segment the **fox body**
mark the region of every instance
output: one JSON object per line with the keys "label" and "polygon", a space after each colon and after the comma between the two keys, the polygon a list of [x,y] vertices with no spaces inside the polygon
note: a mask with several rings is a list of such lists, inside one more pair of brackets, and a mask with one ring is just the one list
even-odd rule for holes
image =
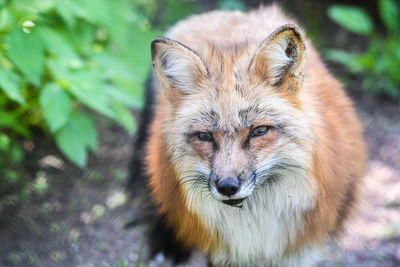
{"label": "fox body", "polygon": [[144,155],[144,166],[151,198],[163,223],[156,227],[165,227],[173,239],[184,249],[196,249],[208,255],[211,264],[217,266],[309,266],[315,262],[319,249],[324,242],[338,234],[351,211],[358,196],[365,156],[362,129],[351,102],[344,92],[340,83],[329,73],[310,42],[303,37],[304,33],[274,5],[248,13],[219,11],[193,16],[177,24],[168,31],[165,38],[155,38],[151,45],[154,75],[149,94],[153,97],[151,121],[144,121],[146,139],[142,149]]}

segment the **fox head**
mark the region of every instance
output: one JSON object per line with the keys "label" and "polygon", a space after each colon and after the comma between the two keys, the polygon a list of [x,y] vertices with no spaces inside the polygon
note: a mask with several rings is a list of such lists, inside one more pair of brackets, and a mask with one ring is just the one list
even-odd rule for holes
{"label": "fox head", "polygon": [[165,139],[165,146],[179,181],[183,186],[189,205],[195,205],[199,201],[217,202],[233,206],[239,206],[265,184],[278,184],[282,187],[296,188],[308,182],[295,176],[305,177],[309,171],[312,136],[307,118],[307,107],[304,107],[301,93],[304,73],[306,52],[305,44],[298,29],[292,25],[285,25],[275,31],[260,44],[247,43],[240,46],[215,47],[211,44],[204,44],[205,49],[197,52],[179,42],[164,38],[155,38],[151,45],[153,67],[163,90],[162,94],[167,104],[164,123],[161,130]]}

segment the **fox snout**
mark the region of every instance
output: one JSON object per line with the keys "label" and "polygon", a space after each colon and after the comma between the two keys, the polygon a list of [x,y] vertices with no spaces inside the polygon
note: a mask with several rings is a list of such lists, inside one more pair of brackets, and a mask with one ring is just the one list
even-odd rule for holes
{"label": "fox snout", "polygon": [[241,184],[241,179],[239,178],[228,178],[226,179],[222,179],[224,180],[217,179],[216,184],[217,191],[221,194],[229,197],[234,195],[239,191]]}
{"label": "fox snout", "polygon": [[230,205],[235,206],[239,204],[252,193],[254,187],[255,179],[255,173],[251,172],[245,176],[243,174],[238,176],[230,175],[229,176],[219,175],[214,172],[211,172],[208,182],[209,188],[213,195],[216,199],[221,201],[226,204]]}

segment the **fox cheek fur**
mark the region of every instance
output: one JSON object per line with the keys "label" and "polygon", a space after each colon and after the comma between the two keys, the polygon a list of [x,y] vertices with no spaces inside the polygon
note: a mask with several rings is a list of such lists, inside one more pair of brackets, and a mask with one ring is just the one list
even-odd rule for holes
{"label": "fox cheek fur", "polygon": [[[198,249],[206,254],[214,265],[251,266],[259,265],[306,266],[313,264],[320,246],[340,232],[357,199],[365,157],[362,129],[350,101],[344,93],[340,84],[329,74],[312,45],[303,38],[300,30],[273,5],[250,13],[232,12],[213,12],[191,17],[173,27],[167,34],[168,38],[155,38],[151,45],[154,76],[151,92],[154,114],[148,127],[148,121],[143,123],[149,136],[142,150],[146,156],[144,160],[151,198],[157,210],[156,231],[166,233],[168,240],[162,244],[176,244],[182,250]],[[138,156],[135,162],[143,162]],[[157,246],[165,252],[169,249]]]}

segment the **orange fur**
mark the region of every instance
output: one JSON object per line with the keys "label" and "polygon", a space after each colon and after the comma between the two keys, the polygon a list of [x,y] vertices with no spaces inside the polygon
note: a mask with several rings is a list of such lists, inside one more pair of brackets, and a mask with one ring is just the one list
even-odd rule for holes
{"label": "orange fur", "polygon": [[207,251],[213,246],[217,246],[217,244],[212,244],[211,240],[214,238],[215,233],[209,233],[205,230],[197,216],[189,212],[186,207],[182,190],[175,177],[174,168],[165,153],[162,134],[159,130],[158,122],[164,114],[165,110],[161,108],[156,112],[154,121],[151,126],[150,131],[153,132],[151,139],[146,148],[147,154],[146,161],[148,165],[149,174],[152,178],[149,184],[155,201],[160,207],[159,214],[167,214],[167,220],[172,225],[179,225],[179,228],[176,228],[176,234],[178,239],[190,248],[194,246],[201,251]]}
{"label": "orange fur", "polygon": [[[365,152],[361,125],[357,118],[353,107],[338,81],[329,73],[309,41],[305,41],[306,55],[304,49],[304,43],[299,42],[301,55],[305,55],[304,83],[301,70],[293,70],[294,75],[286,75],[281,84],[275,88],[264,90],[265,81],[270,79],[271,74],[265,71],[270,64],[267,58],[255,58],[247,73],[247,69],[260,44],[278,27],[293,21],[283,16],[276,5],[248,13],[216,11],[189,18],[179,23],[168,32],[167,36],[189,47],[199,54],[194,63],[197,71],[192,80],[198,96],[193,101],[194,106],[203,99],[211,102],[207,105],[218,107],[223,115],[220,123],[226,125],[226,129],[234,128],[229,121],[229,103],[241,103],[241,97],[248,97],[248,88],[254,88],[254,95],[249,101],[259,97],[275,97],[281,99],[296,116],[309,116],[308,120],[313,137],[311,141],[299,138],[295,143],[309,150],[310,156],[307,173],[313,192],[313,206],[301,214],[304,227],[295,235],[295,241],[286,243],[285,255],[293,255],[305,247],[320,243],[339,232],[356,202],[358,195],[364,168]],[[170,152],[178,142],[167,138],[168,132],[178,116],[185,116],[177,113],[185,104],[187,95],[170,88],[165,92],[165,87],[174,87],[165,81],[155,62],[156,72],[160,78],[154,85],[158,91],[155,117],[151,125],[146,150],[146,164],[150,180],[149,185],[154,201],[159,207],[159,213],[167,216],[168,223],[174,228],[177,239],[190,248],[194,247],[206,253],[229,250],[229,246],[222,239],[218,230],[210,230],[201,216],[189,206],[188,192],[180,181],[182,175],[180,162],[176,162]],[[274,142],[286,134],[273,129],[268,135],[250,141],[250,148],[244,152],[238,148],[230,160],[240,166],[247,166],[261,150],[265,152],[257,158],[265,159],[276,150]],[[194,147],[190,161],[193,165],[206,164],[212,149],[212,145],[193,140],[185,145]],[[243,144],[249,131],[241,127],[237,132],[237,137],[228,138],[226,134],[215,131],[215,137],[220,143],[227,142],[226,147]],[[272,125],[277,124],[273,117],[259,119],[257,125]],[[221,160],[214,164],[222,170],[229,162]],[[298,60],[304,62],[304,57]]]}

